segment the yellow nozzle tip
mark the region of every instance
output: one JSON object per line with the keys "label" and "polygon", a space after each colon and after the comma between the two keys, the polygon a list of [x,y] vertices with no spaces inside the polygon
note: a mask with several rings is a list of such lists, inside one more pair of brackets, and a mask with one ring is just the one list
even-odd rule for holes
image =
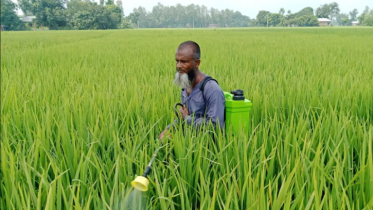
{"label": "yellow nozzle tip", "polygon": [[146,191],[148,190],[149,180],[146,178],[142,176],[137,176],[134,181],[131,182],[132,187],[133,187],[138,190],[141,191]]}

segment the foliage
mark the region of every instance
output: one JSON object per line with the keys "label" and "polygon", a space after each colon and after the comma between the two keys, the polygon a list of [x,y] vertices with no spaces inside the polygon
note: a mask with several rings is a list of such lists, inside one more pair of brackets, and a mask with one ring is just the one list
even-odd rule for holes
{"label": "foliage", "polygon": [[365,17],[363,21],[363,24],[366,26],[373,26],[373,10],[371,10],[370,13],[368,13]]}
{"label": "foliage", "polygon": [[319,26],[319,23],[317,17],[313,15],[304,15],[300,17],[297,20],[297,25],[300,26],[308,27],[311,26]]}
{"label": "foliage", "polygon": [[349,20],[349,15],[345,13],[341,13],[336,16],[336,20],[339,26],[346,26],[349,22],[350,18]]}
{"label": "foliage", "polygon": [[243,89],[246,98],[252,101],[249,132],[240,132],[236,135],[218,136],[214,142],[208,133],[193,134],[189,129],[174,132],[170,139],[166,139],[151,168],[149,190],[141,195],[150,209],[310,209],[372,209],[373,185],[373,77],[371,53],[373,48],[372,28],[334,29],[295,29],[287,28],[279,30],[263,29],[207,30],[115,30],[107,31],[7,32],[1,34],[1,196],[1,210],[20,209],[107,209],[119,210],[132,198],[130,181],[142,174],[154,151],[162,145],[156,139],[166,125],[175,119],[174,104],[180,101],[180,89],[172,85],[175,69],[174,52],[183,40],[197,40],[201,47],[202,54],[200,70],[217,79],[223,90]]}
{"label": "foliage", "polygon": [[279,10],[279,15],[280,13],[283,17],[285,13],[285,10],[286,9],[282,8]]}
{"label": "foliage", "polygon": [[25,28],[25,26],[20,19],[16,14],[15,9],[16,11],[16,4],[14,3],[10,0],[1,0],[1,25],[7,28],[5,29],[8,30],[24,30]]}
{"label": "foliage", "polygon": [[296,14],[295,12],[295,17],[297,18],[303,16],[307,16],[314,15],[314,11],[313,8],[309,7],[306,7],[304,8],[298,12]]}
{"label": "foliage", "polygon": [[18,2],[22,11],[26,14],[34,14],[36,17],[35,22],[38,27],[42,26],[51,29],[56,29],[66,26],[66,19],[64,11],[64,6],[65,2],[62,0],[19,0]]}
{"label": "foliage", "polygon": [[330,14],[332,20],[336,15],[338,15],[340,11],[338,3],[334,2],[330,4],[329,3],[330,9]]}
{"label": "foliage", "polygon": [[262,11],[264,10],[260,11],[259,10],[258,16],[257,14],[256,19],[258,26],[267,26],[267,20],[268,16],[266,15],[272,14],[268,11]]}
{"label": "foliage", "polygon": [[[299,27],[308,26],[318,26],[319,24],[316,16],[313,15],[313,10],[311,7],[307,7],[305,8],[304,8],[298,12],[293,14],[289,11],[287,15],[283,17],[282,13],[286,10],[280,10],[281,13],[270,13],[267,11],[261,11],[258,13],[256,22],[258,26],[271,26],[301,26]],[[268,24],[267,21],[267,17],[268,19]]]}
{"label": "foliage", "polygon": [[132,12],[134,13],[130,13],[130,15],[126,17],[131,23],[137,26],[138,29],[139,25],[139,21],[140,13],[138,12]]}
{"label": "foliage", "polygon": [[240,12],[227,9],[219,11],[218,9],[212,8],[208,9],[204,4],[203,6],[192,4],[185,6],[178,4],[175,6],[166,6],[160,3],[159,3],[153,7],[151,11],[148,11],[143,7],[134,8],[132,13],[130,13],[127,17],[133,25],[133,26],[143,28],[191,28],[193,27],[198,28],[209,27],[210,24],[214,24],[220,27],[247,27],[250,18],[240,13]]}
{"label": "foliage", "polygon": [[328,18],[332,21],[332,25],[338,25],[339,23],[336,19],[339,14],[340,11],[338,3],[334,2],[333,3],[327,4],[322,5],[316,9],[316,16],[319,18]]}
{"label": "foliage", "polygon": [[106,10],[108,11],[110,16],[110,20],[111,24],[109,24],[113,29],[117,28],[118,25],[122,23],[122,10],[119,6],[112,4],[106,6]]}
{"label": "foliage", "polygon": [[111,4],[104,6],[90,1],[86,1],[72,0],[67,5],[67,14],[69,25],[76,29],[116,29],[122,22],[122,11],[119,6]]}
{"label": "foliage", "polygon": [[371,10],[370,11],[368,5],[363,12],[358,18],[360,25],[365,26],[373,26],[373,9]]}
{"label": "foliage", "polygon": [[325,4],[321,6],[316,9],[316,16],[319,18],[330,18],[330,12],[331,14],[330,6],[327,4]]}
{"label": "foliage", "polygon": [[121,24],[120,24],[118,28],[123,29],[128,29],[133,28],[131,24],[130,25],[130,21],[129,23],[126,19],[123,19]]}
{"label": "foliage", "polygon": [[89,1],[75,0],[68,1],[65,9],[65,2],[62,0],[18,0],[21,8],[25,14],[33,14],[37,17],[35,21],[38,27],[42,26],[47,27],[50,29],[57,29],[61,27],[66,27],[76,29],[116,29],[122,22],[123,14],[121,6],[121,1],[118,1],[119,6],[113,4],[113,1],[109,1],[104,5],[97,5],[97,3]]}
{"label": "foliage", "polygon": [[355,7],[355,9],[350,12],[349,13],[351,22],[352,21],[356,21],[357,19],[358,11]]}
{"label": "foliage", "polygon": [[283,26],[285,19],[286,18],[282,15],[278,13],[272,13],[268,15],[268,22],[269,26]]}

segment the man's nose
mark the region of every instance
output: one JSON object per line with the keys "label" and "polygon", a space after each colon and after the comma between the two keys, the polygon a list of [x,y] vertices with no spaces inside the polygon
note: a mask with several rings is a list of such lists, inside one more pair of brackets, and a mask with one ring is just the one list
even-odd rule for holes
{"label": "man's nose", "polygon": [[177,69],[179,69],[183,66],[181,66],[181,62],[177,62],[176,65]]}

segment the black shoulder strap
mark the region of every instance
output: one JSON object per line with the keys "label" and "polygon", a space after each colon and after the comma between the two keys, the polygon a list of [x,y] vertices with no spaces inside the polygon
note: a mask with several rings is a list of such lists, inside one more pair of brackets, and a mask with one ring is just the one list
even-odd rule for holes
{"label": "black shoulder strap", "polygon": [[[205,102],[206,100],[204,94],[204,90],[205,86],[208,81],[212,80],[216,82],[218,85],[218,82],[216,80],[209,76],[205,76],[205,78],[200,82],[202,82],[200,88],[201,92],[202,90],[202,95]],[[207,107],[205,107],[205,113],[206,115],[206,111]],[[225,112],[224,113],[225,115]],[[224,118],[225,120],[225,117]]]}
{"label": "black shoulder strap", "polygon": [[209,76],[206,76],[203,80],[201,86],[200,85],[200,89],[203,93],[204,89],[204,88],[207,82],[211,80],[216,81],[214,82],[218,83],[216,80]]}

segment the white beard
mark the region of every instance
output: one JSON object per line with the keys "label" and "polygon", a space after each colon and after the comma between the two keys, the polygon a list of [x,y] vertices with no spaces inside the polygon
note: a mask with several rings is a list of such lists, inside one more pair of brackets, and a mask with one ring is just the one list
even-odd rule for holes
{"label": "white beard", "polygon": [[188,89],[190,89],[192,86],[191,82],[190,82],[187,74],[186,73],[182,73],[176,72],[174,80],[174,83],[181,88]]}

